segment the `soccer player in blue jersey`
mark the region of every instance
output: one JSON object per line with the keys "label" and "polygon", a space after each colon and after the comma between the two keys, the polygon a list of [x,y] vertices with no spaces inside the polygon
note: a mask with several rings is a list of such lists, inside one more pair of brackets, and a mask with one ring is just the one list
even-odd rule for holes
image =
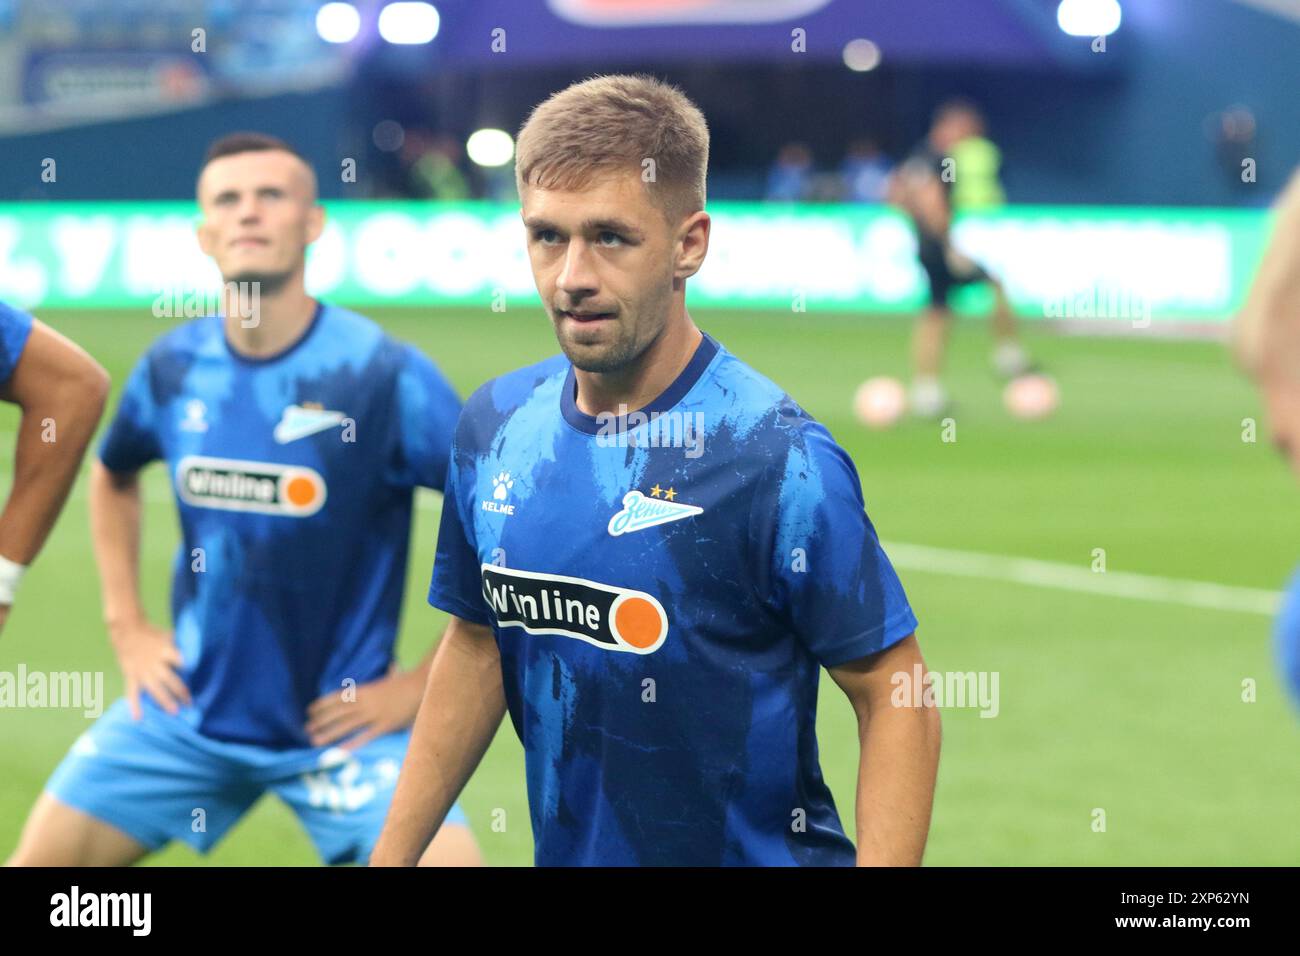
{"label": "soccer player in blue jersey", "polygon": [[[269,790],[295,811],[326,863],[365,862],[379,833],[405,753],[429,665],[399,674],[393,666],[415,486],[441,486],[460,401],[429,359],[357,314],[312,300],[304,287],[305,248],[321,234],[323,217],[310,167],[284,143],[258,134],[234,134],[213,144],[198,183],[199,241],[224,278],[225,315],[196,319],[162,336],[137,363],[99,450],[91,487],[92,529],[103,588],[105,617],[128,691],[73,747],[40,796],[12,862],[20,864],[125,865],[175,839],[205,852]],[[148,622],[139,596],[140,470],[155,459],[165,461],[176,495],[182,541],[174,562],[171,631]],[[458,809],[421,853],[425,863],[477,863],[478,850]]]}
{"label": "soccer player in blue jersey", "polygon": [[[1300,477],[1300,170],[1296,170],[1278,202],[1272,236],[1250,290],[1233,327],[1238,360],[1257,382],[1264,399],[1273,440],[1296,474]],[[1291,577],[1274,631],[1275,656],[1284,683],[1296,707],[1300,709],[1300,567]]]}
{"label": "soccer player in blue jersey", "polygon": [[0,630],[6,623],[20,579],[43,546],[71,490],[87,446],[101,415],[111,382],[103,368],[75,344],[26,313],[0,301],[0,399],[17,404],[23,410],[17,436],[12,487],[0,516]]}
{"label": "soccer player in blue jersey", "polygon": [[[928,832],[940,739],[938,711],[893,695],[924,668],[914,631],[917,620],[866,516],[856,468],[826,430],[772,383],[696,327],[685,306],[685,285],[705,260],[711,220],[703,210],[708,133],[700,111],[677,89],[647,77],[607,76],[571,86],[536,108],[519,135],[516,164],[531,267],[563,354],[489,381],[469,399],[457,425],[429,601],[453,616],[433,666],[396,797],[372,864],[412,865],[469,777],[507,711],[523,744],[536,862],[540,865],[796,865],[919,864]],[[856,813],[857,848],[849,841],[819,767],[815,723],[820,667],[826,667],[855,709],[862,742]]]}

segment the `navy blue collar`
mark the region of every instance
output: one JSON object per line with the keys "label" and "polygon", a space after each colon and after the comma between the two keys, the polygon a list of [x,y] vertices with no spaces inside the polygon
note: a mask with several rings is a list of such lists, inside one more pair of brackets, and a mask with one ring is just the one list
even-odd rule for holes
{"label": "navy blue collar", "polygon": [[263,356],[251,356],[240,352],[231,345],[224,328],[224,316],[219,316],[222,326],[220,333],[227,352],[232,357],[241,362],[253,365],[262,365],[282,359],[294,352],[307,341],[320,325],[325,306],[323,302],[317,300],[315,309],[308,326],[296,340],[278,352]]}
{"label": "navy blue collar", "polygon": [[[699,379],[718,351],[720,345],[706,332],[702,332],[703,337],[691,359],[679,375],[662,393],[643,408],[634,410],[647,415],[653,412],[664,412],[676,405]],[[626,425],[625,416],[619,418],[616,425],[584,413],[576,405],[577,384],[574,369],[570,363],[564,383],[561,396],[561,412],[566,421],[578,430],[594,435],[602,433],[602,428],[607,434],[611,427],[618,428]]]}

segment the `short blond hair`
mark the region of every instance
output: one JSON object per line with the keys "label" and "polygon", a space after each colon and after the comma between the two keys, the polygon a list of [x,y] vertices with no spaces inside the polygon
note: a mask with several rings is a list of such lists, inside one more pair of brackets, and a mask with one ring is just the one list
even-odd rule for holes
{"label": "short blond hair", "polygon": [[670,219],[704,209],[709,137],[705,116],[681,90],[646,74],[597,76],[570,86],[536,106],[516,137],[516,181],[521,195],[528,184],[550,189],[582,189],[603,174],[627,170],[638,171],[653,200]]}

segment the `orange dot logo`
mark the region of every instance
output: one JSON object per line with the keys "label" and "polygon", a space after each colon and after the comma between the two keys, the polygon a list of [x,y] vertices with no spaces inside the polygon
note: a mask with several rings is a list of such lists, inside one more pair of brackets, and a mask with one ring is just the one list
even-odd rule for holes
{"label": "orange dot logo", "polygon": [[648,653],[658,648],[666,636],[667,620],[661,606],[646,597],[628,594],[618,597],[611,608],[611,628],[616,639],[638,653]]}
{"label": "orange dot logo", "polygon": [[295,507],[302,508],[309,506],[315,499],[317,492],[314,482],[304,476],[296,476],[289,481],[286,488],[286,500]]}

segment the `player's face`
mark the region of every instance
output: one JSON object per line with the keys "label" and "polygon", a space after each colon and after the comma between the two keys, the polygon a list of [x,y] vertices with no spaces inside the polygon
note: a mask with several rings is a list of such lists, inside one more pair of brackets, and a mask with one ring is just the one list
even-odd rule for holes
{"label": "player's face", "polygon": [[982,123],[979,116],[964,110],[959,110],[948,114],[936,127],[935,136],[935,143],[945,150],[950,149],[963,140],[973,136],[982,135]]}
{"label": "player's face", "polygon": [[269,293],[304,268],[306,247],[318,237],[323,227],[323,211],[316,201],[312,173],[300,159],[285,151],[269,150],[237,154],[212,161],[203,171],[197,191],[203,218],[197,231],[202,250],[213,258],[226,282],[261,282]]}
{"label": "player's face", "polygon": [[613,372],[632,364],[662,333],[670,313],[675,277],[681,273],[675,260],[678,238],[659,207],[652,203],[638,173],[631,171],[603,176],[579,190],[558,190],[527,186],[522,197],[522,214],[527,230],[527,247],[535,282],[552,321],[560,347],[575,367],[590,372]]}

